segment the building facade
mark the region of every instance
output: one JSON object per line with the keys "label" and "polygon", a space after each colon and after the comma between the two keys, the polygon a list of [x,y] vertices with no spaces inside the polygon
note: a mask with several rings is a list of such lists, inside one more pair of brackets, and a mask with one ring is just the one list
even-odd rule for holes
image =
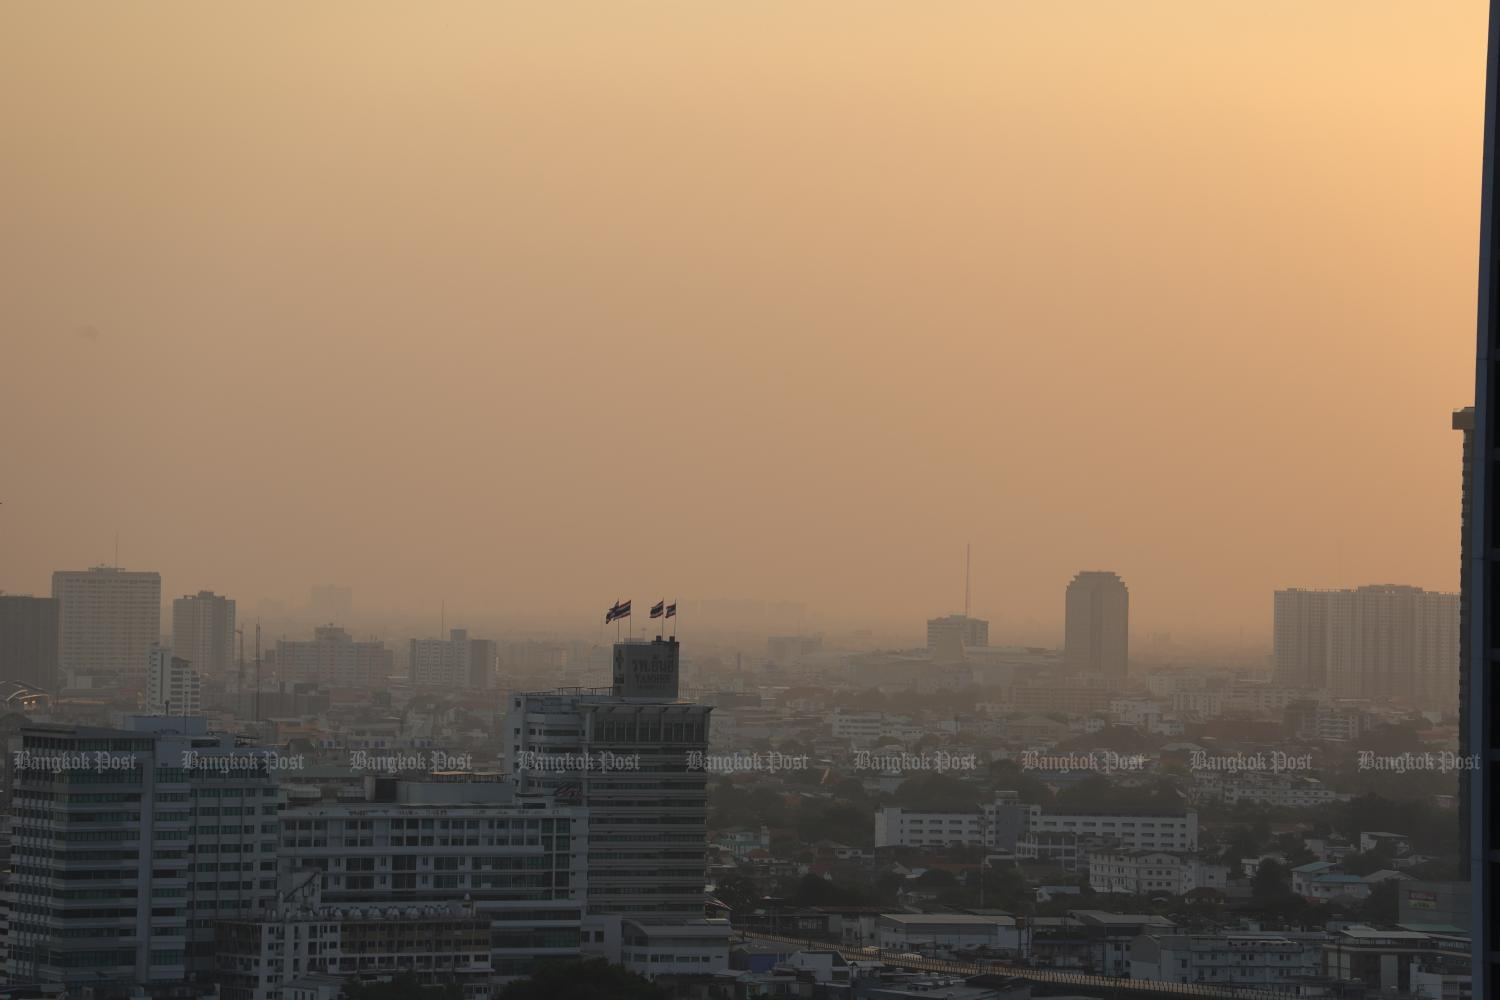
{"label": "building facade", "polygon": [[278,680],[289,683],[308,682],[336,688],[359,688],[384,684],[391,674],[394,660],[392,652],[380,641],[355,641],[344,628],[331,625],[317,627],[312,640],[277,640],[276,655]]}
{"label": "building facade", "polygon": [[1077,574],[1067,587],[1065,605],[1065,663],[1070,670],[1093,672],[1122,679],[1128,672],[1128,614],[1129,600],[1128,589],[1121,578],[1113,572],[1085,571]]}
{"label": "building facade", "polygon": [[201,591],[194,595],[187,595],[174,599],[172,609],[172,654],[188,661],[201,677],[225,681],[236,676],[234,671],[235,663],[236,606],[234,601],[209,591]]}
{"label": "building facade", "polygon": [[88,677],[115,678],[131,684],[144,681],[147,650],[161,640],[161,582],[156,572],[131,572],[117,567],[99,566],[83,571],[56,571],[52,578],[53,597],[59,601],[59,665],[70,684]]}
{"label": "building facade", "polygon": [[259,910],[275,900],[278,790],[266,752],[206,734],[202,719],[142,719],[126,730],[34,725],[20,729],[11,819],[10,946],[6,969],[11,980],[62,984],[71,988],[159,987],[213,974],[213,921]]}
{"label": "building facade", "polygon": [[491,640],[471,639],[465,629],[452,629],[449,639],[410,639],[408,663],[410,680],[413,686],[422,689],[484,689],[492,686],[498,656],[496,644]]}
{"label": "building facade", "polygon": [[52,598],[0,594],[0,681],[9,681],[52,692],[58,687],[59,640],[59,600]]}
{"label": "building facade", "polygon": [[1394,701],[1425,708],[1449,709],[1456,703],[1458,690],[1459,632],[1459,595],[1400,585],[1372,585],[1350,590],[1290,590],[1277,592],[1274,607],[1276,674],[1279,683],[1330,692],[1334,697]]}
{"label": "building facade", "polygon": [[930,654],[955,646],[960,650],[989,647],[989,621],[960,614],[946,616],[930,619],[927,623],[927,649]]}
{"label": "building facade", "polygon": [[145,702],[148,713],[165,716],[191,716],[199,714],[202,709],[201,677],[188,660],[175,656],[169,647],[152,646],[147,655],[148,664]]}

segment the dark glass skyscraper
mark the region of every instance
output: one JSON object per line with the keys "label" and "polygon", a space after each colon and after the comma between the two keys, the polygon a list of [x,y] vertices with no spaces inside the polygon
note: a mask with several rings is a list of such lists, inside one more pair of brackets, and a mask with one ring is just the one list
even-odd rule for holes
{"label": "dark glass skyscraper", "polygon": [[1493,679],[1500,656],[1500,518],[1500,429],[1495,395],[1500,386],[1500,247],[1500,222],[1496,217],[1497,116],[1497,90],[1500,86],[1500,0],[1491,0],[1485,97],[1484,158],[1482,177],[1478,330],[1472,476],[1474,516],[1469,526],[1469,565],[1466,569],[1471,606],[1471,657],[1464,682],[1468,700],[1465,706],[1472,752],[1480,756],[1480,766],[1470,771],[1470,869],[1473,886],[1473,997],[1492,997],[1500,980],[1500,948],[1492,896],[1500,869],[1500,838],[1493,817],[1497,755],[1496,713],[1498,688]]}

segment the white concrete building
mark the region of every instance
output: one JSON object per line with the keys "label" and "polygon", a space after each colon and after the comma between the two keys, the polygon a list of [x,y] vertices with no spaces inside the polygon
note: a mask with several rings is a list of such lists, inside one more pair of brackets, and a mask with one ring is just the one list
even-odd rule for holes
{"label": "white concrete building", "polygon": [[576,957],[580,952],[583,898],[588,888],[588,810],[517,794],[514,785],[497,777],[460,776],[445,780],[411,781],[392,778],[367,778],[365,799],[296,798],[280,815],[280,870],[285,884],[310,871],[318,872],[321,903],[345,909],[405,910],[470,904],[490,925],[488,960],[495,978],[508,979],[529,974],[537,959]]}
{"label": "white concrete building", "polygon": [[151,714],[166,716],[193,716],[201,713],[201,677],[187,660],[174,655],[172,649],[162,646],[152,646],[147,654],[146,708]]}
{"label": "white concrete building", "polygon": [[492,922],[467,903],[396,906],[334,906],[322,901],[318,873],[308,872],[297,877],[271,908],[216,923],[214,981],[218,984],[220,1000],[288,1000],[290,995],[310,996],[318,1000],[336,1000],[347,978],[412,975],[423,988],[456,983],[467,1000],[487,1000],[495,990],[491,958]]}
{"label": "white concrete building", "polygon": [[885,720],[882,713],[874,712],[846,712],[836,708],[831,718],[831,733],[834,738],[860,744],[874,743],[880,739],[885,729]]}
{"label": "white concrete building", "polygon": [[985,826],[983,813],[912,812],[899,807],[887,806],[876,812],[875,820],[874,847],[940,847],[956,845],[977,845],[985,843]]}
{"label": "white concrete building", "polygon": [[1108,850],[1089,852],[1088,857],[1089,886],[1096,892],[1141,895],[1161,893],[1181,895],[1198,888],[1224,889],[1228,878],[1228,866],[1209,863],[1195,857],[1154,850]]}
{"label": "white concrete building", "polygon": [[1056,809],[1044,811],[1040,805],[1032,805],[1027,830],[1038,833],[1070,833],[1080,837],[1098,837],[1116,841],[1121,847],[1129,849],[1150,849],[1188,853],[1196,852],[1198,848],[1198,824],[1196,811],[1190,809],[1170,810],[1091,811],[1084,809]]}
{"label": "white concrete building", "polygon": [[951,957],[956,951],[975,949],[1014,953],[1018,951],[1020,935],[1014,917],[999,915],[885,913],[880,915],[876,927],[879,947],[884,950],[911,952],[940,957]]}
{"label": "white concrete building", "polygon": [[1148,932],[1139,936],[1130,944],[1129,969],[1132,980],[1153,980],[1186,983],[1222,984],[1296,995],[1297,982],[1318,976],[1322,970],[1322,947],[1327,935],[1317,932],[1231,932],[1219,935]]}

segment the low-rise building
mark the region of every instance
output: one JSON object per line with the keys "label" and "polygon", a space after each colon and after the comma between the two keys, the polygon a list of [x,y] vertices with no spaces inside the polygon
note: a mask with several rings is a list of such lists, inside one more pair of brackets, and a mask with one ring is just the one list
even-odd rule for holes
{"label": "low-rise building", "polygon": [[1130,952],[1130,978],[1185,983],[1219,983],[1240,987],[1290,993],[1298,982],[1319,975],[1322,965],[1322,947],[1327,936],[1322,932],[1228,932],[1221,934],[1144,933],[1132,942]]}
{"label": "low-rise building", "polygon": [[1152,850],[1105,850],[1090,852],[1088,856],[1089,887],[1097,892],[1136,895],[1166,894],[1181,895],[1197,888],[1223,889],[1227,883],[1228,866],[1206,862],[1196,857]]}
{"label": "low-rise building", "polygon": [[887,913],[879,916],[877,927],[879,947],[886,950],[947,957],[961,951],[983,950],[992,952],[1015,953],[1019,946],[1019,934],[1014,917],[997,915],[955,914],[921,914]]}

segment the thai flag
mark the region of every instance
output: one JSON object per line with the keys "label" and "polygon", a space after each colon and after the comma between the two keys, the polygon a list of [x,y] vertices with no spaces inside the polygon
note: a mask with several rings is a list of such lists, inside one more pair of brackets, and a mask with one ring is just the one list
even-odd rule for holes
{"label": "thai flag", "polygon": [[665,618],[672,618],[676,616],[677,612],[677,606],[675,602],[666,606],[665,613]]}
{"label": "thai flag", "polygon": [[663,616],[665,605],[665,601],[659,601],[650,608],[649,616],[652,620]]}
{"label": "thai flag", "polygon": [[631,601],[627,600],[623,602],[618,602],[608,611],[604,622],[607,624],[619,619],[631,616]]}

